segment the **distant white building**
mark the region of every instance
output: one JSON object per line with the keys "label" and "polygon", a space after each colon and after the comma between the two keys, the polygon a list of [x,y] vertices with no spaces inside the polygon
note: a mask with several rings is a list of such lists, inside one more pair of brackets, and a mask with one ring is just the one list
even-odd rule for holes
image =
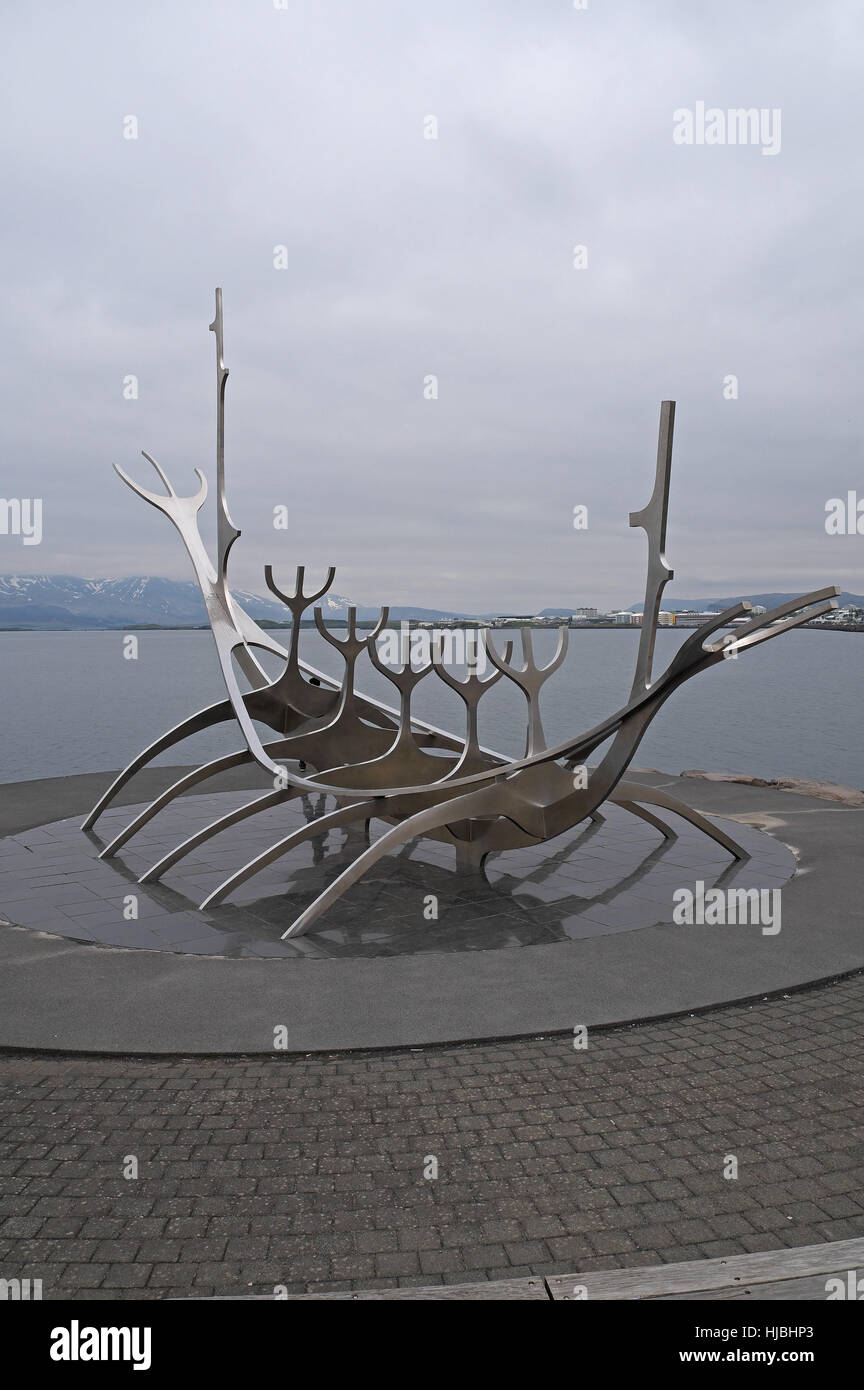
{"label": "distant white building", "polygon": [[826,615],[826,620],[833,621],[839,623],[860,623],[864,622],[864,608],[853,605],[847,605],[838,609],[832,614]]}
{"label": "distant white building", "polygon": [[509,625],[524,624],[533,624],[535,620],[534,615],[521,615],[503,614],[495,617],[492,622],[493,627],[500,627]]}

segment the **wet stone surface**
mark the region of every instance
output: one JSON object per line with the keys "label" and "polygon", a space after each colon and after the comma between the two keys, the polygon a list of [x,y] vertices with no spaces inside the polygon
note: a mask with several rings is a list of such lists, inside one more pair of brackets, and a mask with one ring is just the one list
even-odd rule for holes
{"label": "wet stone surface", "polygon": [[[200,828],[251,799],[248,791],[186,797],[166,807],[108,861],[97,856],[143,807],[122,807],[108,811],[99,822],[99,835],[81,832],[79,816],[58,821],[0,840],[0,918],[17,925],[99,946],[225,957],[278,958],[344,958],[516,948],[635,930],[671,920],[674,890],[704,882],[705,887],[770,889],[782,886],[795,872],[795,857],[788,848],[765,833],[737,824],[729,828],[752,857],[738,864],[722,848],[676,816],[662,814],[677,834],[670,840],[620,808],[608,804],[601,823],[588,822],[544,845],[488,857],[484,874],[455,871],[455,850],[437,842],[419,839],[383,858],[302,937],[282,942],[281,932],[361,853],[366,843],[363,829],[336,829],[296,848],[241,886],[228,902],[202,913],[197,905],[234,870],[300,826],[334,808],[333,801],[319,796],[276,807],[220,833],[179,861],[158,883],[138,884],[139,875]],[[387,827],[374,820],[369,830],[374,841]],[[429,919],[431,894],[437,901],[437,919]],[[128,918],[132,894],[138,917]]]}

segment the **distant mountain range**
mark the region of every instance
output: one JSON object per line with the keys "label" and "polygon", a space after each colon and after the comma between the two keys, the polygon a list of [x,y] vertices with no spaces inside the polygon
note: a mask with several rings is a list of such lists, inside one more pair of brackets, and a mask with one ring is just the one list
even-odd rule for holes
{"label": "distant mountain range", "polygon": [[[148,624],[188,627],[208,624],[205,608],[198,586],[193,581],[179,581],[143,576],[114,579],[90,579],[61,575],[27,575],[23,576],[0,576],[0,627],[48,630],[70,630],[90,628],[114,629]],[[233,594],[251,616],[258,621],[290,622],[290,612],[277,600],[236,589]],[[440,610],[405,607],[390,610],[394,619],[434,619],[464,616]],[[351,600],[330,591],[321,601],[326,617],[344,618]],[[369,607],[358,607],[358,618],[375,618],[379,610]]]}
{"label": "distant mountain range", "polygon": [[[193,627],[207,624],[206,610],[196,583],[144,576],[110,579],[90,579],[61,575],[0,576],[0,627],[42,630],[113,629],[152,624],[168,627]],[[233,589],[234,595],[254,620],[269,622],[290,622],[288,610],[275,599]],[[495,616],[407,606],[390,608],[392,620],[430,621]],[[671,610],[719,611],[741,601],[737,598],[664,600],[664,608]],[[350,601],[347,597],[329,592],[321,602],[326,617],[345,618]],[[786,593],[745,595],[750,601],[770,608],[797,595]],[[575,608],[545,608],[538,616],[568,618]],[[846,592],[840,595],[840,603],[864,606],[864,597]],[[358,606],[359,619],[377,618],[377,608]],[[642,604],[634,604],[629,611],[641,612]]]}

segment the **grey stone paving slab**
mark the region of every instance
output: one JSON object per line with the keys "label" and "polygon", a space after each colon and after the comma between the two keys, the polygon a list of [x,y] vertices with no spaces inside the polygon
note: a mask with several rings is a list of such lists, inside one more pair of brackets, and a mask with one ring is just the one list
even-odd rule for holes
{"label": "grey stone paving slab", "polygon": [[[0,1055],[0,1277],[42,1278],[45,1300],[270,1295],[279,1284],[291,1295],[403,1290],[530,1279],[622,1279],[645,1266],[695,1264],[703,1286],[706,1262],[759,1253],[760,1284],[795,1266],[802,1246],[816,1246],[822,1274],[837,1268],[833,1242],[856,1240],[849,1265],[864,1270],[864,974],[792,996],[593,1034],[587,1051],[575,1052],[568,1036],[376,1053],[222,1059]],[[738,1178],[724,1178],[726,1154],[738,1157]],[[136,1181],[122,1175],[129,1154],[140,1162]],[[437,1178],[425,1178],[429,1154],[437,1157]]]}

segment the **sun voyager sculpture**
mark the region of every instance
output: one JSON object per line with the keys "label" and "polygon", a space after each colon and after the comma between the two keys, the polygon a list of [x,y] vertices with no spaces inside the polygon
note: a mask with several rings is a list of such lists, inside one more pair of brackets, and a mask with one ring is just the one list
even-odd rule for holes
{"label": "sun voyager sculpture", "polygon": [[[630,526],[644,528],[648,541],[646,590],[634,678],[627,702],[600,723],[549,748],[540,715],[540,690],[565,660],[569,629],[562,625],[554,658],[542,668],[534,660],[531,629],[521,628],[521,663],[514,662],[511,642],[501,654],[484,631],[482,652],[494,669],[484,680],[485,663],[469,662],[464,680],[446,668],[439,645],[419,668],[409,654],[399,670],[383,662],[376,641],[389,616],[384,608],[371,631],[358,633],[355,608],[349,608],[345,637],[337,638],[314,607],[314,620],[321,637],[339,651],[345,667],[339,683],[300,657],[301,617],[331,588],[336,570],[330,568],[322,588],[307,594],[300,566],[292,593],[278,587],[269,564],[264,571],[268,589],[284,603],[292,619],[287,648],[254,621],[227,589],[228,558],[239,532],[230,519],[225,488],[224,429],[227,370],[223,358],[222,291],[217,288],[215,316],[217,421],[216,462],[217,557],[214,565],[199,533],[197,517],[208,494],[206,477],[196,468],[200,489],[190,497],[179,496],[160,465],[146,452],[167,493],[149,492],[114,465],[124,483],[173,522],[186,546],[205,603],[225,687],[225,697],[193,714],[142,750],[115,779],[82,825],[88,831],[131,778],[154,758],[193,734],[226,721],[235,722],[244,746],[189,771],[149,804],[104,848],[101,858],[111,858],[172,800],[219,773],[254,761],[271,780],[271,789],[206,825],[179,844],[141,876],[140,882],[154,881],[199,845],[238,822],[311,792],[332,797],[336,808],[293,831],[235,870],[200,906],[212,909],[263,868],[310,839],[358,822],[366,828],[365,848],[284,932],[282,939],[301,935],[385,854],[416,837],[429,837],[455,846],[458,866],[479,869],[488,854],[549,841],[588,819],[602,819],[600,808],[607,799],[651,824],[669,840],[675,832],[650,806],[678,814],[741,860],[748,855],[723,829],[663,790],[624,780],[623,776],[654,716],[672,693],[694,675],[837,607],[835,585],[813,591],[718,634],[751,608],[744,601],[711,618],[684,640],[664,672],[653,677],[656,624],[663,588],[673,576],[664,555],[675,404],[662,402],[654,489],[647,507],[630,515]],[[479,744],[478,706],[485,693],[502,678],[513,682],[527,701],[525,756],[513,760]],[[412,715],[412,695],[419,682],[432,674],[453,689],[465,704],[465,727],[461,736],[436,727]],[[357,664],[363,653],[398,692],[392,707],[362,694],[354,683]],[[256,649],[281,659],[281,673],[271,681],[255,656]],[[609,748],[590,772],[585,761],[610,738]],[[262,744],[255,723],[269,727],[278,737]],[[389,827],[370,843],[369,826],[374,819]],[[238,668],[251,688],[240,689]]]}

